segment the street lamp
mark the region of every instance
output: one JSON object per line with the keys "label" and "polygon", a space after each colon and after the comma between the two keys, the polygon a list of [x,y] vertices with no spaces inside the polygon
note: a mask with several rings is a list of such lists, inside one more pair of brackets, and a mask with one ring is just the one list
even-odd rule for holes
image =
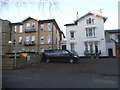
{"label": "street lamp", "polygon": [[[14,63],[14,67],[16,67],[16,42],[15,44],[15,54]],[[8,41],[9,45],[10,44],[14,43],[12,41]]]}

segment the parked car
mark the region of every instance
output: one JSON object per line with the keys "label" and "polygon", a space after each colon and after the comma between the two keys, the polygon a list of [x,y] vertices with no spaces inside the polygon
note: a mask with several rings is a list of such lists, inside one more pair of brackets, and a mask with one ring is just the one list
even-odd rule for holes
{"label": "parked car", "polygon": [[61,61],[73,63],[79,60],[78,54],[77,56],[76,54],[71,52],[67,50],[63,50],[59,49],[55,50],[51,49],[53,50],[45,50],[44,52],[45,60],[46,62],[57,61]]}

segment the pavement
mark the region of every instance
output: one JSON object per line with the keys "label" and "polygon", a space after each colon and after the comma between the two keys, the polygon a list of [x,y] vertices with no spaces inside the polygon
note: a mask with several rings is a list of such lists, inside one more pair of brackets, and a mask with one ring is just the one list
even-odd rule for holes
{"label": "pavement", "polygon": [[78,63],[71,64],[69,63],[60,63],[54,62],[56,63],[51,62],[51,63],[42,62],[37,64],[33,64],[25,66],[24,67],[13,70],[7,70],[3,71],[3,88],[118,88],[118,76],[119,78],[118,69],[118,60],[114,58],[108,58],[106,59],[80,59]]}

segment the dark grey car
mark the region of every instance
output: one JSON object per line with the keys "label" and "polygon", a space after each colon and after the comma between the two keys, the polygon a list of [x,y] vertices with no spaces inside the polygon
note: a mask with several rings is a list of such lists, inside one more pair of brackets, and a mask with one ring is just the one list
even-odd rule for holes
{"label": "dark grey car", "polygon": [[58,61],[63,62],[61,61],[66,62],[68,62],[73,63],[79,60],[79,59],[78,55],[75,54],[67,50],[55,49],[57,50],[45,50],[44,53],[45,58],[46,57],[45,61],[46,59],[46,62],[54,61]]}

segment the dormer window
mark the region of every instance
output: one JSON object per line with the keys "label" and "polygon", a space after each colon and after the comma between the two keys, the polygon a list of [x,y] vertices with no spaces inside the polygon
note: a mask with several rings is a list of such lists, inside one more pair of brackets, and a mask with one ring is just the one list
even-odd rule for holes
{"label": "dormer window", "polygon": [[86,20],[86,24],[94,24],[95,23],[94,19],[90,18],[89,18],[87,19]]}

